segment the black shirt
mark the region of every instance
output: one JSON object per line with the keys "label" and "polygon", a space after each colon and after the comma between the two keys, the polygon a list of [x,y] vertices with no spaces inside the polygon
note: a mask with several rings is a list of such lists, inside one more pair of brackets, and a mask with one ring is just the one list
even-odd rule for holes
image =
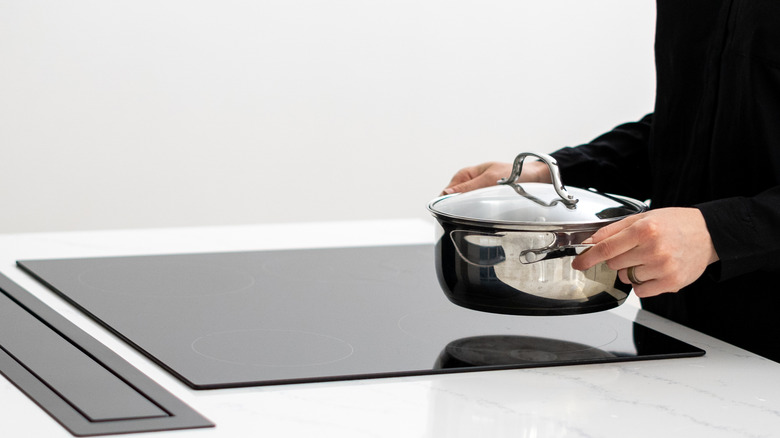
{"label": "black shirt", "polygon": [[655,50],[657,86],[654,112],[637,122],[622,125],[583,146],[562,149],[552,154],[559,162],[564,183],[651,200],[651,208],[677,206],[701,209],[720,260],[711,266],[700,279],[676,294],[668,293],[641,301],[646,309],[776,361],[780,359],[780,0],[658,0]]}

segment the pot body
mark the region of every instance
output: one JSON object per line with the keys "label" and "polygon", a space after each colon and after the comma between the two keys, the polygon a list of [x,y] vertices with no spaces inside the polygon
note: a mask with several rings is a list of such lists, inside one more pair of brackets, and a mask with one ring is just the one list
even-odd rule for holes
{"label": "pot body", "polygon": [[[467,224],[441,217],[436,217],[439,225],[435,253],[436,272],[440,284],[447,298],[457,305],[475,310],[505,314],[528,315],[569,315],[601,311],[616,307],[626,300],[632,286],[621,283],[615,271],[601,263],[583,272],[571,268],[571,261],[580,250],[579,244],[599,228],[594,226],[568,227],[564,230],[504,230]],[[554,248],[553,252],[544,252],[549,248]]]}

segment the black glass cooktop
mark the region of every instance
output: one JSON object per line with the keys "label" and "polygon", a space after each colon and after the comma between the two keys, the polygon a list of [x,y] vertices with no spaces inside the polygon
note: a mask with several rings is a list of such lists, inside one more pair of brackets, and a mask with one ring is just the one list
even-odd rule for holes
{"label": "black glass cooktop", "polygon": [[482,370],[681,357],[703,355],[704,351],[608,312],[569,316],[514,316],[485,313],[458,307],[446,300],[436,280],[432,245],[391,246],[265,251],[250,252],[19,261],[18,265],[192,387],[202,389]]}

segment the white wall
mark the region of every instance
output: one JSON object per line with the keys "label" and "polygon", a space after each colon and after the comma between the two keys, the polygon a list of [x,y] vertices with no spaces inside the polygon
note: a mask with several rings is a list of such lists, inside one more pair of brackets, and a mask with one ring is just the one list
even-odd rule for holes
{"label": "white wall", "polygon": [[636,119],[652,110],[654,79],[652,51],[655,6],[652,0],[95,0],[0,0],[0,207],[0,233],[14,232],[413,217],[429,217],[425,207],[459,167],[490,160],[511,160],[520,151],[549,152],[561,146],[583,142],[621,122]]}

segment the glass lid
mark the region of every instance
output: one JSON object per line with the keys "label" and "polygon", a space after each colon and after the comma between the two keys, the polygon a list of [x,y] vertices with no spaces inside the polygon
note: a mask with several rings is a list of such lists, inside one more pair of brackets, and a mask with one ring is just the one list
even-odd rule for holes
{"label": "glass lid", "polygon": [[642,203],[633,199],[576,188],[566,188],[566,192],[575,199],[566,203],[557,192],[553,184],[533,183],[503,184],[469,192],[443,196],[432,201],[429,205],[429,209],[434,215],[489,224],[518,224],[527,225],[584,224],[610,222],[644,211],[647,207]]}
{"label": "glass lid", "polygon": [[[499,181],[498,185],[460,194],[447,195],[436,199],[429,203],[428,208],[437,218],[443,217],[490,226],[512,226],[519,225],[525,227],[541,226],[574,225],[580,226],[590,224],[601,225],[647,210],[646,204],[634,199],[577,188],[565,188],[562,182],[557,162],[551,155],[529,152],[525,152],[518,155],[515,159],[511,175]],[[535,157],[547,165],[550,172],[551,184],[535,183],[516,183],[523,169],[523,160],[530,156]]]}

